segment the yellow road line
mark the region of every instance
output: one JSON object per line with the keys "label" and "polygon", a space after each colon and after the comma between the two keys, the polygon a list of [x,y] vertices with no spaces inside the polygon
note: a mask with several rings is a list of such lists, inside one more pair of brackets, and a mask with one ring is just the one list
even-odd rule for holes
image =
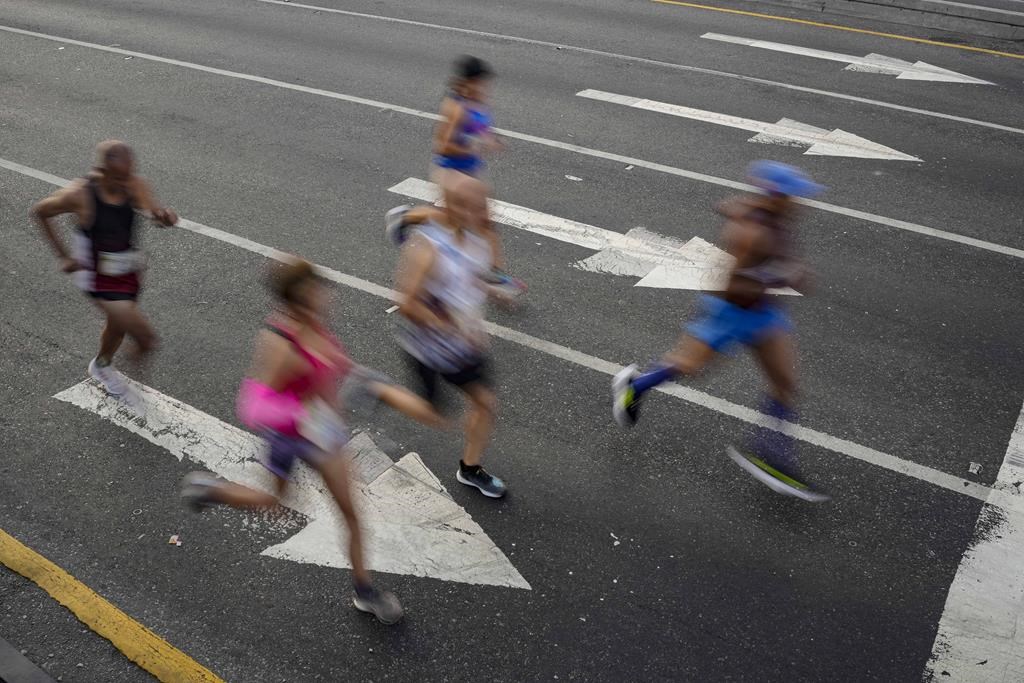
{"label": "yellow road line", "polygon": [[0,563],[35,583],[68,609],[81,621],[95,632],[108,640],[127,657],[164,683],[224,683],[220,678],[134,620],[59,567],[0,529]]}
{"label": "yellow road line", "polygon": [[953,48],[1018,59],[1024,59],[1024,54],[1011,53],[971,46],[932,40],[897,34],[888,33],[814,21],[768,14],[747,11],[700,4],[676,0],[651,0],[657,3],[682,6],[692,8],[787,22],[811,26],[833,29],[925,44],[936,46]]}

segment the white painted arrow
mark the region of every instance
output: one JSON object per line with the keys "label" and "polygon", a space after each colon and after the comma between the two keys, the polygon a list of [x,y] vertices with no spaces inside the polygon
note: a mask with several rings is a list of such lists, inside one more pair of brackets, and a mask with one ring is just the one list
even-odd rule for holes
{"label": "white painted arrow", "polygon": [[994,85],[993,83],[919,61],[914,63],[873,53],[863,57],[796,46],[714,33],[704,33],[702,38],[820,59],[848,63],[846,70],[896,75],[898,79]]}
{"label": "white painted arrow", "polygon": [[[526,581],[466,511],[457,504],[414,452],[394,463],[364,434],[357,434],[351,442],[357,502],[361,510],[368,563],[372,569],[383,572],[428,577],[448,581],[531,589]],[[144,409],[135,413],[109,395],[90,379],[57,394],[56,398],[89,411],[165,449],[180,460],[187,458],[229,480],[266,491],[272,491],[271,475],[260,464],[263,440],[137,382],[130,382],[140,396]],[[310,518],[308,525],[289,539],[264,551],[264,555],[322,566],[351,568],[342,544],[343,528],[337,508],[320,478],[305,467],[298,467],[282,504]]]}
{"label": "white painted arrow", "polygon": [[950,587],[923,680],[982,681],[1004,682],[1024,680],[1024,585],[1024,514],[996,506],[993,499],[998,492],[1018,500],[1023,496],[1024,468],[1024,407],[1022,407],[992,488],[993,492],[980,511],[972,540],[965,551]]}
{"label": "white painted arrow", "polygon": [[839,129],[827,130],[789,119],[782,119],[774,124],[652,100],[588,89],[577,93],[578,96],[715,124],[737,128],[758,133],[748,141],[773,144],[809,146],[804,154],[891,160],[918,161],[923,160]]}
{"label": "white painted arrow", "polygon": [[[625,234],[562,218],[498,200],[490,200],[491,218],[498,223],[597,251],[598,253],[572,265],[582,270],[641,278],[634,286],[710,291],[724,290],[733,260],[727,253],[698,237],[685,242],[637,227]],[[439,194],[435,184],[417,178],[409,178],[388,189],[392,192],[426,202],[435,202]],[[799,295],[796,291],[789,288],[769,291],[774,294]]]}

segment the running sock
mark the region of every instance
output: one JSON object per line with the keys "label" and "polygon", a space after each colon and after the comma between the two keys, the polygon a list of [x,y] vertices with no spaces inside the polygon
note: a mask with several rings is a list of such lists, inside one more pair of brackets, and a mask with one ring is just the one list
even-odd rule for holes
{"label": "running sock", "polygon": [[96,365],[100,367],[106,367],[110,366],[111,362],[111,358],[97,355],[96,360]]}
{"label": "running sock", "polygon": [[632,387],[637,398],[645,392],[663,383],[671,380],[679,374],[677,370],[671,366],[660,365],[656,366],[632,380]]}
{"label": "running sock", "polygon": [[357,581],[353,582],[355,592],[358,598],[366,600],[373,597],[376,591],[370,583],[363,584]]}
{"label": "running sock", "polygon": [[464,473],[477,473],[481,469],[481,465],[467,465],[460,459],[459,466],[460,464],[460,470]]}
{"label": "running sock", "polygon": [[[783,470],[789,474],[797,474],[797,462],[794,439],[788,433],[760,427],[752,449],[772,466]],[[770,417],[787,422],[792,423],[796,421],[797,415],[793,409],[772,397],[765,397],[763,412]]]}

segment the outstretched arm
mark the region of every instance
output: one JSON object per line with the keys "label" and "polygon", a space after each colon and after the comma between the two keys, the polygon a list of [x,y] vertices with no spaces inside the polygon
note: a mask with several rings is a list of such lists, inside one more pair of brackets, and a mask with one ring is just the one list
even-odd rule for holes
{"label": "outstretched arm", "polygon": [[178,223],[178,217],[174,210],[163,206],[157,201],[150,186],[143,178],[136,176],[133,181],[132,188],[133,201],[136,209],[151,214],[154,220],[165,227],[169,227]]}

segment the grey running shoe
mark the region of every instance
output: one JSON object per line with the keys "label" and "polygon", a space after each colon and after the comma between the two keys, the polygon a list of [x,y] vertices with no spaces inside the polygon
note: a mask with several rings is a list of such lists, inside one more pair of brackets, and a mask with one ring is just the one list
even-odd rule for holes
{"label": "grey running shoe", "polygon": [[795,497],[810,502],[817,503],[831,501],[830,496],[817,490],[805,481],[798,471],[784,471],[785,468],[774,467],[763,459],[748,451],[742,451],[730,445],[726,451],[730,458],[756,479],[778,493]]}
{"label": "grey running shoe", "polygon": [[220,479],[206,472],[195,471],[186,475],[183,481],[180,495],[183,502],[195,512],[200,512],[203,508],[212,506],[216,503],[211,497],[211,492],[220,485]]}
{"label": "grey running shoe", "polygon": [[500,498],[504,496],[507,490],[506,486],[502,480],[486,472],[483,468],[479,466],[469,469],[463,469],[461,466],[457,472],[456,477],[459,482],[465,485],[476,487],[486,496],[492,498]]}
{"label": "grey running shoe", "polygon": [[408,211],[413,208],[411,205],[401,205],[388,211],[385,216],[385,232],[387,240],[395,245],[400,247],[408,237],[408,227],[404,221],[405,216]]}
{"label": "grey running shoe", "polygon": [[353,605],[360,611],[372,614],[381,622],[388,625],[397,623],[403,617],[403,611],[400,603],[393,593],[386,591],[379,591],[372,587],[368,595],[361,597],[357,594],[353,594]]}

